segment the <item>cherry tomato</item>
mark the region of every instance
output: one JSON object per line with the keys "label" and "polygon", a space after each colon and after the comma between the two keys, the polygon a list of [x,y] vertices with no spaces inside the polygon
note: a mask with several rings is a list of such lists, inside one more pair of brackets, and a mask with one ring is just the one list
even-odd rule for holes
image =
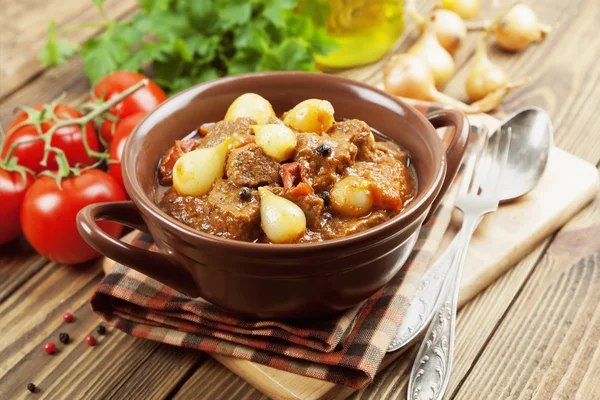
{"label": "cherry tomato", "polygon": [[119,161],[109,163],[109,173],[120,186],[127,195],[122,176],[121,162],[123,151],[127,138],[135,127],[148,113],[141,112],[127,117],[121,120],[118,125],[113,139],[110,145],[109,155],[111,161]]}
{"label": "cherry tomato", "polygon": [[[100,255],[84,241],[78,232],[76,222],[76,215],[81,209],[90,204],[108,201],[121,201],[125,199],[125,195],[117,183],[105,172],[96,169],[92,169],[83,172],[77,176],[63,179],[61,183],[62,189],[58,187],[55,178],[48,176],[43,176],[33,183],[27,192],[23,201],[21,212],[21,225],[26,238],[36,251],[55,262],[66,264],[76,264],[90,260]],[[115,237],[119,235],[122,229],[121,225],[106,221],[99,221],[98,225],[106,232]]]}
{"label": "cherry tomato", "polygon": [[110,144],[116,131],[117,126],[120,121],[115,121],[108,119],[104,119],[101,124],[100,127],[100,134],[102,138],[106,143]]}
{"label": "cherry tomato", "polygon": [[[115,116],[119,118],[124,118],[140,112],[150,112],[158,105],[167,99],[165,92],[155,83],[145,76],[138,73],[127,71],[118,71],[103,77],[94,89],[94,97],[102,99],[109,100],[144,79],[148,79],[150,84],[140,89],[113,107],[110,112]],[[101,126],[101,136],[108,142],[110,142],[115,131],[113,125],[117,122],[109,120],[105,120]]]}
{"label": "cherry tomato", "polygon": [[30,173],[26,173],[24,180],[22,174],[18,172],[5,170],[0,167],[0,245],[8,242],[18,237],[21,233],[20,214],[22,201],[28,188],[34,182],[34,178]]}
{"label": "cherry tomato", "polygon": [[[28,119],[28,114],[24,111],[18,113],[9,126],[7,132],[8,136],[2,152],[4,158],[14,143],[20,143],[12,155],[18,158],[18,164],[33,170],[36,174],[44,170],[54,170],[58,168],[55,158],[55,153],[51,152],[48,158],[46,168],[40,164],[44,155],[44,143],[41,139],[30,143],[22,143],[40,136],[36,127],[30,123],[17,128],[17,125]],[[97,160],[89,156],[84,146],[82,130],[78,124],[57,128],[52,138],[51,145],[64,151],[71,167],[79,163],[84,166],[92,165]],[[77,110],[63,104],[59,104],[54,107],[53,113],[61,120],[72,118],[78,118],[82,116]],[[91,122],[85,125],[85,136],[90,149],[96,151],[100,150],[93,123]],[[49,115],[39,115],[41,132],[44,133],[57,123]],[[40,112],[43,108],[42,104],[33,108]]]}

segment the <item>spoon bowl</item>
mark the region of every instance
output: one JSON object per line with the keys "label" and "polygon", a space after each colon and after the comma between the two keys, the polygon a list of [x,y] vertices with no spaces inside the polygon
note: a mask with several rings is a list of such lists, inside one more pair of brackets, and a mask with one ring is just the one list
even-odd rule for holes
{"label": "spoon bowl", "polygon": [[[546,112],[539,108],[534,107],[520,110],[503,121],[491,136],[490,141],[496,135],[500,135],[500,146],[504,146],[509,136],[507,132],[511,129],[509,148],[507,160],[503,168],[497,189],[499,193],[500,203],[510,202],[529,193],[538,183],[545,169],[550,151],[553,145],[553,131],[550,119]],[[388,352],[397,350],[412,342],[428,325],[434,314],[451,264],[455,256],[458,242],[458,235],[448,246],[443,253],[422,277],[416,293],[411,302],[402,323],[388,348]],[[493,161],[491,154],[485,154],[478,167],[484,170],[489,169]],[[475,127],[471,131],[480,135],[488,135],[487,129],[479,129]]]}
{"label": "spoon bowl", "polygon": [[504,120],[500,128],[493,134],[500,134],[502,138],[507,138],[506,130],[510,127],[512,132],[508,158],[499,186],[501,203],[509,202],[523,196],[535,188],[545,169],[550,151],[553,145],[553,128],[549,117],[545,111],[539,108],[533,107],[521,110]]}

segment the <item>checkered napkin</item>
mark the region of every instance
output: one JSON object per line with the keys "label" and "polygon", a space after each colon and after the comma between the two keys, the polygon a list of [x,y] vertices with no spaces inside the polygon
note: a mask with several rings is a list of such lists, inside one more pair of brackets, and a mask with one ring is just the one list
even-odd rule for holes
{"label": "checkered napkin", "polygon": [[[317,319],[293,321],[276,321],[245,319],[234,316],[204,300],[190,298],[140,273],[121,265],[116,265],[97,287],[90,301],[94,311],[108,323],[131,335],[175,345],[249,360],[294,373],[329,381],[359,389],[371,382],[400,324],[416,285],[430,263],[449,224],[456,191],[452,190],[444,199],[429,222],[422,227],[413,251],[405,265],[392,281],[360,305],[340,314]],[[152,238],[145,234],[141,234],[133,242],[137,246],[155,250]]]}

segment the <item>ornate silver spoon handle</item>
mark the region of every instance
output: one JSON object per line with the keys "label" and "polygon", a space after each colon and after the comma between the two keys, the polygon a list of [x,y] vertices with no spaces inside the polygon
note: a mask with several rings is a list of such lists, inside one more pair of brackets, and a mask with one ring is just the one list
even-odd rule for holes
{"label": "ornate silver spoon handle", "polygon": [[451,369],[455,330],[455,324],[459,289],[463,266],[469,243],[474,227],[467,227],[463,226],[459,234],[459,242],[456,254],[443,289],[442,301],[437,311],[434,315],[428,330],[414,362],[409,381],[408,398],[414,400],[441,400],[448,383]]}
{"label": "ornate silver spoon handle", "polygon": [[431,266],[428,271],[424,274],[419,283],[415,294],[410,303],[401,325],[398,329],[396,335],[388,347],[387,351],[390,352],[400,349],[409,343],[425,329],[431,320],[441,298],[442,290],[449,270],[456,253],[459,242],[460,234],[457,234],[442,254]]}

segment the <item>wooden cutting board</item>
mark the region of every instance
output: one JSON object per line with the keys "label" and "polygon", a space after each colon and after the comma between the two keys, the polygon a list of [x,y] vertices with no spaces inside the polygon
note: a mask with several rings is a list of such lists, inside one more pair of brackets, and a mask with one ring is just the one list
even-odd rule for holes
{"label": "wooden cutting board", "polygon": [[[529,253],[538,243],[558,229],[594,197],[598,190],[599,184],[598,172],[594,166],[558,148],[554,148],[551,152],[546,170],[537,187],[527,195],[509,204],[502,205],[497,212],[485,217],[472,239],[463,273],[459,301],[461,307]],[[352,393],[353,389],[308,377],[297,375],[245,360],[211,354],[215,359],[268,396],[275,399],[297,399],[344,398]],[[460,225],[460,213],[456,211],[449,229],[446,233],[438,254],[442,252],[455,234]],[[499,124],[498,120],[488,115],[477,115],[470,118],[472,125],[486,125],[491,131]],[[384,359],[381,368],[385,367],[402,355],[402,351],[387,354]],[[115,263],[110,260],[105,260],[104,267],[105,271],[110,270]]]}

